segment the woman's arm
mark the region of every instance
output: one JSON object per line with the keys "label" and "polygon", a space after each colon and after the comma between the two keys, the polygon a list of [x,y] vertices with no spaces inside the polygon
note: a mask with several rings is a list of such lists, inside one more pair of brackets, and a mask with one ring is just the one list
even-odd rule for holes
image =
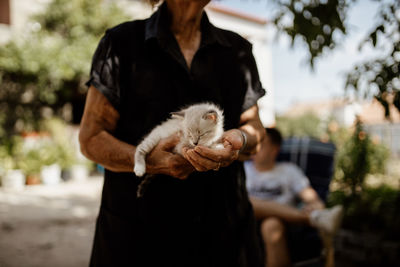
{"label": "woman's arm", "polygon": [[[104,166],[106,168],[115,172],[133,172],[134,162],[134,156],[136,147],[127,143],[120,141],[112,135],[116,128],[117,123],[120,117],[118,112],[111,104],[104,95],[92,86],[89,89],[86,101],[84,113],[81,124],[79,139],[82,153],[89,159]],[[195,169],[182,156],[173,154],[172,149],[179,141],[179,137],[173,136],[163,140],[146,156],[146,172],[152,174],[164,174],[183,179],[187,177]]]}
{"label": "woman's arm", "polygon": [[92,86],[89,89],[85,105],[84,113],[82,119],[80,127],[79,140],[82,153],[89,159],[104,166],[107,169],[117,172],[130,172],[133,170],[135,147],[129,144],[123,142],[117,139],[112,135],[116,128],[117,123],[119,119],[119,114],[115,108],[110,103],[105,96]]}
{"label": "woman's arm", "polygon": [[257,105],[255,105],[250,108],[241,114],[240,121],[241,126],[238,128],[241,130],[247,135],[247,143],[246,147],[242,149],[239,155],[239,160],[248,160],[251,155],[255,154],[259,151],[261,143],[265,136],[266,135],[265,130],[259,117],[259,110]]}
{"label": "woman's arm", "polygon": [[[221,167],[229,166],[236,159],[245,160],[258,151],[260,142],[262,141],[265,135],[265,130],[263,127],[258,114],[258,109],[257,105],[255,105],[242,113],[240,120],[241,126],[237,129],[232,129],[225,132],[222,139],[224,145],[224,149],[217,150],[208,148],[203,146],[197,146],[193,149],[185,148],[183,150],[183,155],[194,167],[198,171],[218,170]],[[244,140],[241,132],[242,130],[247,137],[247,142],[246,147],[241,148],[244,144]],[[238,152],[242,150],[240,154]]]}

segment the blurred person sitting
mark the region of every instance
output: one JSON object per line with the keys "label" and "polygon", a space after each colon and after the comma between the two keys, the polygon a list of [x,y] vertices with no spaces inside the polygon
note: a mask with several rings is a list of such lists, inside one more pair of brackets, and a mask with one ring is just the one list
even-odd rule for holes
{"label": "blurred person sitting", "polygon": [[[342,207],[338,206],[326,210],[324,203],[318,196],[315,190],[311,187],[308,179],[299,167],[293,163],[287,162],[276,162],[282,142],[282,137],[279,131],[274,128],[266,128],[266,136],[261,144],[261,150],[249,161],[245,162],[245,168],[247,179],[246,185],[250,196],[250,200],[253,206],[256,218],[260,223],[260,230],[265,248],[266,256],[266,264],[268,267],[279,266],[289,266],[291,262],[289,252],[287,241],[292,239],[293,235],[299,235],[298,225],[310,226],[319,230],[323,233],[331,235],[335,233],[341,221]],[[297,206],[296,199],[301,199],[301,206]]]}

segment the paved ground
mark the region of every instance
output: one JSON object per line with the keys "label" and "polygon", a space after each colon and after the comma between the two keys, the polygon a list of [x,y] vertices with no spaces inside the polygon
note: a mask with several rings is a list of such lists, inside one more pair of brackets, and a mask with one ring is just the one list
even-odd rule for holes
{"label": "paved ground", "polygon": [[69,182],[54,186],[39,185],[26,187],[25,191],[17,192],[3,191],[0,186],[0,267],[56,267],[71,266],[75,267],[88,266],[94,231],[94,227],[99,205],[101,189],[103,180],[99,177],[92,177],[88,180],[83,182]]}

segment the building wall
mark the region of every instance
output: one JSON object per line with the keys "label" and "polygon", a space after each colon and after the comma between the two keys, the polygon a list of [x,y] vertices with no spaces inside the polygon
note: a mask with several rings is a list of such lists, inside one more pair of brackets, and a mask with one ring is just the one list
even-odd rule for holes
{"label": "building wall", "polygon": [[236,32],[250,41],[253,45],[253,52],[257,65],[261,82],[268,93],[258,101],[258,104],[260,109],[259,113],[262,122],[265,127],[275,125],[274,100],[274,90],[272,74],[272,60],[270,43],[267,39],[266,25],[244,20],[240,18],[227,15],[208,9],[207,12],[211,23],[218,27]]}
{"label": "building wall", "polygon": [[32,25],[30,21],[31,16],[43,10],[50,1],[51,0],[9,0],[10,24],[0,23],[0,44],[6,43],[12,36],[17,35],[22,35],[31,29]]}
{"label": "building wall", "polygon": [[387,146],[390,150],[393,156],[400,158],[400,123],[381,123],[383,124],[369,125],[364,125],[366,132],[372,136],[372,138],[378,137],[378,140]]}

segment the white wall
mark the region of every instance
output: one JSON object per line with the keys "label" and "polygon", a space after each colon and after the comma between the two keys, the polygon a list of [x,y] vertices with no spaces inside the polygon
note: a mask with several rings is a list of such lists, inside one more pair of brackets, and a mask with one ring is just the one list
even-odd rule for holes
{"label": "white wall", "polygon": [[31,29],[32,24],[28,23],[32,15],[37,13],[41,11],[45,8],[46,4],[50,2],[50,0],[10,0],[10,25],[0,24],[0,44],[4,44],[14,35],[19,35],[23,34]]}
{"label": "white wall", "polygon": [[270,43],[267,39],[266,25],[264,25],[217,12],[207,8],[207,13],[211,23],[218,27],[236,32],[250,41],[253,45],[253,53],[257,63],[261,82],[268,93],[259,100],[258,104],[260,109],[260,117],[262,122],[265,127],[275,125],[274,100],[274,91],[272,75],[272,60]]}

